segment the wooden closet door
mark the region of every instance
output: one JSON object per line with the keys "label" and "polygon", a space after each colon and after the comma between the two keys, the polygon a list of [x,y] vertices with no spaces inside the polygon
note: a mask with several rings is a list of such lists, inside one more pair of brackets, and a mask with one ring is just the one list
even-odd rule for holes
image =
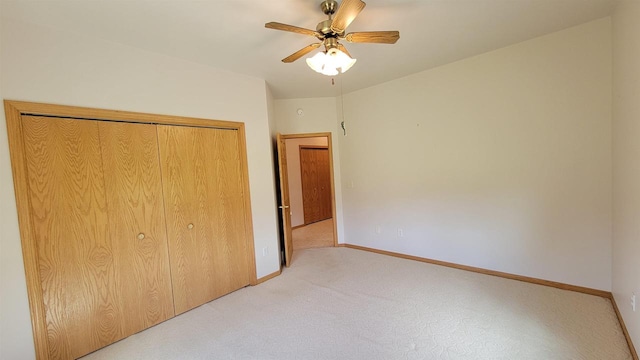
{"label": "wooden closet door", "polygon": [[77,358],[173,316],[173,310],[156,133],[154,126],[80,120],[24,116],[23,124],[33,228],[37,247],[46,317],[50,358],[61,359]]}
{"label": "wooden closet door", "polygon": [[303,202],[303,207],[304,221],[305,225],[321,220],[318,176],[317,151],[316,149],[310,148],[300,148],[301,179]]}
{"label": "wooden closet door", "polygon": [[59,359],[76,358],[120,339],[125,335],[123,324],[125,316],[122,305],[122,293],[119,286],[117,257],[120,251],[109,238],[107,203],[105,193],[98,122],[27,116],[23,116],[23,128],[33,232],[38,253],[38,259],[45,310],[50,358]]}
{"label": "wooden closet door", "polygon": [[158,125],[158,131],[164,191],[175,310],[178,314],[248,285],[250,280],[249,250],[245,232],[244,182],[241,170],[238,131],[217,129]]}
{"label": "wooden closet door", "polygon": [[304,222],[308,224],[328,219],[332,217],[331,201],[332,201],[331,193],[329,153],[327,148],[309,148],[300,148],[301,175],[302,183]]}
{"label": "wooden closet door", "polygon": [[126,317],[126,321],[123,325],[125,334],[130,335],[170,318],[174,315],[163,197],[156,128],[154,125],[110,122],[100,122],[99,125],[109,219],[109,231],[115,246],[119,249],[117,278],[122,292],[122,310]]}

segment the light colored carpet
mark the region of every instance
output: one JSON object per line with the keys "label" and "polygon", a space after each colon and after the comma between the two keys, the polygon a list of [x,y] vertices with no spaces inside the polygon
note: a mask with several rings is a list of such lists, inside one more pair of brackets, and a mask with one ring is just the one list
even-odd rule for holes
{"label": "light colored carpet", "polygon": [[292,241],[294,250],[321,247],[330,247],[334,246],[334,231],[333,219],[327,219],[292,230]]}
{"label": "light colored carpet", "polygon": [[242,289],[89,355],[87,359],[466,359],[594,359],[603,360],[632,359],[609,299],[593,296],[344,248],[322,248],[297,251],[293,265],[279,276],[258,286]]}

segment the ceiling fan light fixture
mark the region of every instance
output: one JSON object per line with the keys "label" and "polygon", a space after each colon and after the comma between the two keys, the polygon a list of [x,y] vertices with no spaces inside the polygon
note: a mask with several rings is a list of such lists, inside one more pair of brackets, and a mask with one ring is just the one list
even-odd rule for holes
{"label": "ceiling fan light fixture", "polygon": [[306,59],[308,66],[313,70],[324,75],[330,76],[334,76],[339,73],[343,73],[347,71],[355,64],[356,60],[351,58],[343,52],[336,48],[332,48],[325,52],[320,52],[310,58]]}
{"label": "ceiling fan light fixture", "polygon": [[353,59],[342,51],[336,48],[334,48],[329,50],[328,54],[333,59],[334,63],[341,73],[343,73],[347,71],[354,65],[357,60]]}
{"label": "ceiling fan light fixture", "polygon": [[324,66],[324,61],[325,53],[323,52],[319,52],[312,57],[306,59],[307,65],[313,70],[317,72],[322,73]]}

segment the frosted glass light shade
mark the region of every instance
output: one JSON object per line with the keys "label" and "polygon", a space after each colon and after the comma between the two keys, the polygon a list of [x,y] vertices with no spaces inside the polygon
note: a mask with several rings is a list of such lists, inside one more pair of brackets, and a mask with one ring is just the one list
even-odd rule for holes
{"label": "frosted glass light shade", "polygon": [[350,69],[357,60],[351,58],[343,52],[335,48],[333,48],[326,52],[320,52],[310,58],[306,59],[308,66],[316,72],[329,76],[334,76],[339,73],[343,73]]}

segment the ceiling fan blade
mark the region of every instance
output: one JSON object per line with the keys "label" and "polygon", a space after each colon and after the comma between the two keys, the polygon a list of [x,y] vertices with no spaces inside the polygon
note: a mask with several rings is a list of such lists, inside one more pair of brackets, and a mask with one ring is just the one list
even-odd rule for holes
{"label": "ceiling fan blade", "polygon": [[353,59],[353,58],[349,52],[347,51],[346,47],[343,46],[345,45],[339,44],[337,46],[339,50],[346,54],[348,56]]}
{"label": "ceiling fan blade", "polygon": [[396,43],[400,36],[398,31],[375,31],[373,32],[356,32],[347,34],[345,38],[348,42],[357,43],[371,43],[392,44]]}
{"label": "ceiling fan blade", "polygon": [[344,31],[349,25],[365,7],[366,3],[361,0],[343,0],[338,9],[333,19],[331,26],[332,31],[339,34],[344,32]]}
{"label": "ceiling fan blade", "polygon": [[280,23],[276,22],[270,22],[265,24],[265,28],[273,29],[278,30],[292,32],[304,35],[315,36],[317,35],[316,31],[311,30],[290,25]]}
{"label": "ceiling fan blade", "polygon": [[310,45],[309,45],[298,51],[283,59],[282,58],[282,62],[286,63],[290,63],[295,61],[301,57],[316,49],[320,47],[321,43],[315,43]]}

